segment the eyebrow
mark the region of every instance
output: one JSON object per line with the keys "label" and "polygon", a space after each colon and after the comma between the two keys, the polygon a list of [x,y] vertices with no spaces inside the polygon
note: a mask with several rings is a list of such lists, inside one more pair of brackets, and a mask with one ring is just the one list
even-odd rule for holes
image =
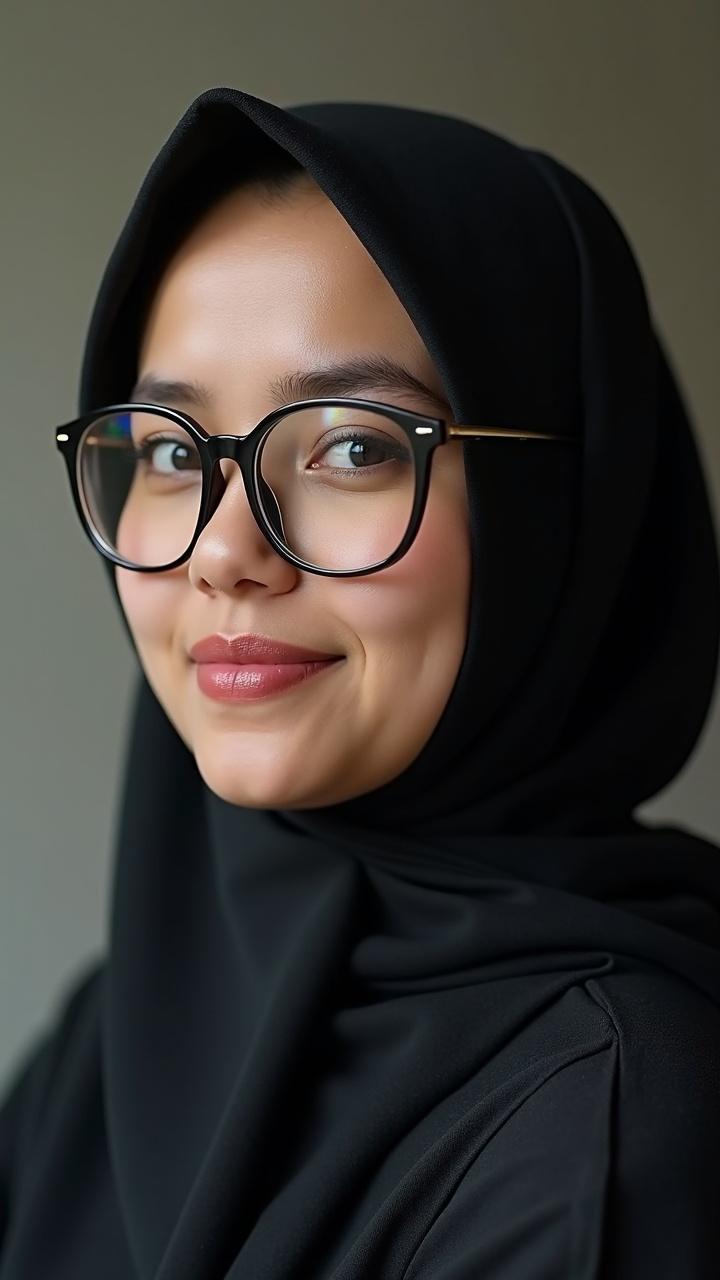
{"label": "eyebrow", "polygon": [[[354,396],[371,389],[409,392],[435,404],[447,404],[446,400],[403,365],[381,354],[366,356],[358,356],[321,368],[289,372],[271,379],[266,386],[266,394],[273,407],[281,407],[296,400],[338,396]],[[130,400],[170,405],[181,403],[208,410],[216,400],[212,390],[198,381],[169,379],[149,371],[140,378],[130,392]]]}

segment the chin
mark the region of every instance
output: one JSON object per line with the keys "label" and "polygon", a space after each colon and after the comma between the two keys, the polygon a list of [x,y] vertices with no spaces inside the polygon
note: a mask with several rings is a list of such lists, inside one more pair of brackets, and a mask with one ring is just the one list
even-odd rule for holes
{"label": "chin", "polygon": [[277,760],[274,767],[262,768],[262,761],[256,758],[249,766],[247,760],[231,752],[220,752],[216,742],[204,750],[202,744],[195,743],[194,754],[199,773],[209,789],[227,803],[243,807],[263,809],[303,808],[308,803],[306,788],[299,788],[286,777],[280,776],[284,771],[277,769]]}

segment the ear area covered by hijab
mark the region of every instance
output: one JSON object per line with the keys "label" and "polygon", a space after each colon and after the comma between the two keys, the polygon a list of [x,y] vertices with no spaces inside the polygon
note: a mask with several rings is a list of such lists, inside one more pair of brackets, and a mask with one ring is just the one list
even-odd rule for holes
{"label": "ear area covered by hijab", "polygon": [[230,805],[212,792],[140,671],[119,805],[107,956],[62,1007],[51,1042],[30,1061],[0,1113],[0,1184],[7,1203],[0,1280],[40,1277],[246,1280],[533,1280],[550,1275],[575,1280],[710,1280],[720,1255],[720,1097],[720,864],[716,845],[679,827],[643,824],[633,811],[677,775],[698,740],[714,692],[720,631],[717,534],[693,430],[626,236],[598,193],[556,159],[461,119],[418,109],[354,101],[282,107],[222,86],[192,101],[151,164],[109,259],[90,321],[81,375],[80,412],[125,399],[135,378],[141,321],[165,261],[211,196],[277,146],[298,159],[334,203],[396,291],[439,369],[456,420],[572,434],[573,448],[521,447],[496,439],[463,442],[472,542],[472,597],[464,659],[441,720],[407,770],[370,794],[324,808],[277,812]]}

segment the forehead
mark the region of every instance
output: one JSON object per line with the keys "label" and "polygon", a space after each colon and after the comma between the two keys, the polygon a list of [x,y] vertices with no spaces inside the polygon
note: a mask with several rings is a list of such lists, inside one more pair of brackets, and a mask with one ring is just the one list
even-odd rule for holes
{"label": "forehead", "polygon": [[410,320],[397,295],[367,250],[332,202],[315,184],[304,183],[272,203],[252,186],[227,194],[204,215],[174,253],[163,274],[158,292],[166,302],[173,294],[190,293],[198,303],[223,300],[227,305],[234,296],[238,304],[262,300],[265,305],[286,295],[304,295],[305,304],[316,310],[321,304],[343,306],[348,316],[366,304],[390,312],[398,322]]}
{"label": "forehead", "polygon": [[220,368],[232,361],[237,369],[335,358],[339,353],[387,350],[418,367],[419,374],[433,375],[432,362],[410,317],[379,267],[334,205],[315,183],[306,180],[273,201],[252,185],[229,193],[205,213],[175,251],[162,275],[148,311],[141,340],[140,364],[200,361],[217,365],[217,378],[225,377]]}

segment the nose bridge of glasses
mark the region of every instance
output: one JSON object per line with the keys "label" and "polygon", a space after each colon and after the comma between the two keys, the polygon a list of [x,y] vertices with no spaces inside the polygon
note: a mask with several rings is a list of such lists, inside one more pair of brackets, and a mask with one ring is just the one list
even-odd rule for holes
{"label": "nose bridge of glasses", "polygon": [[[254,519],[258,521],[254,508],[258,498],[273,529],[280,538],[284,538],[284,531],[282,515],[274,493],[261,474],[257,473],[257,495],[253,489],[253,471],[248,437],[241,437],[229,435],[212,437],[212,454],[216,465],[213,469],[213,480],[211,486],[209,507],[206,522],[214,515],[227,488],[232,486],[234,503],[238,485],[244,489],[244,499],[248,504]],[[235,471],[235,483],[231,485]]]}
{"label": "nose bridge of glasses", "polygon": [[[214,510],[226,487],[231,484],[235,472],[235,482],[233,490],[240,484],[244,485],[246,496],[249,496],[252,482],[251,451],[249,436],[223,435],[213,435],[207,443],[213,465],[214,479],[212,489]],[[223,483],[219,483],[218,472],[222,477]]]}
{"label": "nose bridge of glasses", "polygon": [[230,459],[236,462],[242,471],[247,467],[252,447],[252,431],[244,436],[228,434],[221,434],[211,435],[207,443],[213,460]]}

